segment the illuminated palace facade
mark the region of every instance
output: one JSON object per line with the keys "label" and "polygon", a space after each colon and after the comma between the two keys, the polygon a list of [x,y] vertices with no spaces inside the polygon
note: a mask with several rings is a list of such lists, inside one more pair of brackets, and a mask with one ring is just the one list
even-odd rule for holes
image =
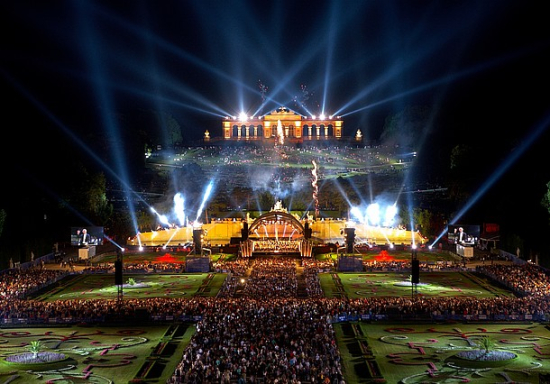
{"label": "illuminated palace facade", "polygon": [[299,114],[285,107],[281,107],[273,111],[262,116],[256,117],[247,117],[243,116],[235,117],[226,117],[222,122],[222,128],[224,140],[263,141],[275,140],[281,142],[302,142],[310,140],[327,140],[334,139],[339,140],[342,136],[343,126],[343,122],[339,116],[335,117],[331,116],[328,119],[323,116],[315,117],[317,116],[307,117]]}

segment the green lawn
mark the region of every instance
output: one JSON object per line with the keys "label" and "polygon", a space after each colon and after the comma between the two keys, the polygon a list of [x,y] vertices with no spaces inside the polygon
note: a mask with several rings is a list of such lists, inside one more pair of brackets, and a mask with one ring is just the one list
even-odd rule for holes
{"label": "green lawn", "polygon": [[[513,382],[518,383],[538,383],[538,373],[550,371],[550,330],[542,324],[469,324],[401,323],[397,324],[357,322],[336,324],[337,341],[341,351],[345,376],[348,383],[454,383],[467,382],[478,384]],[[193,324],[182,324],[139,327],[132,326],[122,327],[87,327],[83,326],[0,329],[1,350],[0,355],[0,377],[5,383],[57,382],[126,383],[139,377],[149,383],[163,383],[171,375],[192,335],[195,330]],[[454,356],[459,352],[477,348],[482,336],[488,336],[494,343],[491,349],[511,352],[517,354],[515,358],[503,364],[493,363],[469,362]],[[41,341],[42,351],[62,353],[67,357],[63,362],[28,366],[6,362],[5,358],[10,355],[27,352],[31,341]]]}
{"label": "green lawn", "polygon": [[[93,383],[126,383],[135,379],[144,379],[149,383],[165,383],[180,360],[184,349],[195,330],[194,324],[185,324],[141,327],[83,327],[77,326],[65,327],[0,329],[0,338],[2,347],[0,351],[0,380],[5,383],[11,382],[16,383],[49,382],[72,383],[80,382]],[[29,344],[33,341],[40,341],[42,352],[53,352],[65,354],[66,359],[57,363],[28,364],[10,363],[5,360],[8,356],[27,352]]]}
{"label": "green lawn", "polygon": [[[205,292],[208,297],[216,294],[225,278],[225,274],[192,273],[190,274],[124,274],[124,285],[122,285],[122,293],[124,298],[182,297],[188,297]],[[59,282],[47,292],[41,295],[36,299],[50,301],[88,298],[93,299],[117,299],[118,289],[114,281],[114,274],[84,274],[74,277],[69,277]],[[129,284],[130,279],[133,279],[133,284]]]}
{"label": "green lawn", "polygon": [[[415,295],[427,297],[470,297],[483,298],[499,296],[513,296],[510,292],[491,284],[488,279],[467,272],[420,272],[420,283],[416,285]],[[396,297],[405,297],[413,295],[413,288],[410,283],[410,273],[392,272],[368,272],[366,273],[340,273],[336,274],[340,280],[345,294],[348,298],[383,297],[387,296]],[[325,274],[321,278],[322,287],[328,296],[334,295],[336,281],[333,281],[333,274]]]}
{"label": "green lawn", "polygon": [[[502,383],[538,383],[538,373],[550,373],[550,330],[542,324],[511,324],[507,323],[495,324],[416,324],[410,323],[390,324],[358,322],[360,323],[345,323],[336,325],[338,341],[344,360],[344,368],[349,382],[365,383],[374,381],[392,383],[456,383],[467,382],[475,384]],[[516,357],[505,362],[492,362],[468,361],[456,356],[458,352],[478,349],[483,336],[489,337],[493,344],[490,351],[504,351],[514,353]]]}

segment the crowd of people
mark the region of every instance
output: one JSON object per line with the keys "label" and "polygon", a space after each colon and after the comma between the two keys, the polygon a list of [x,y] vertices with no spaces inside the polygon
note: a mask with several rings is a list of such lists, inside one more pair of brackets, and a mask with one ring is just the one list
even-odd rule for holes
{"label": "crowd of people", "polygon": [[0,276],[0,296],[8,300],[11,299],[25,298],[25,296],[62,278],[68,273],[62,270],[46,270],[42,267],[38,267],[23,271],[16,269],[10,269],[3,272]]}
{"label": "crowd of people", "polygon": [[[550,279],[545,270],[535,265],[511,265],[495,264],[478,266],[478,271],[508,286],[520,295],[485,298],[465,297],[409,297],[325,298],[319,280],[319,273],[332,269],[331,261],[301,260],[278,256],[220,261],[213,264],[214,271],[226,272],[229,276],[217,297],[166,297],[118,300],[92,299],[59,300],[51,302],[33,300],[22,298],[30,287],[43,286],[58,280],[71,271],[34,268],[26,270],[10,270],[0,275],[0,317],[5,323],[7,319],[24,319],[47,322],[53,318],[73,319],[77,321],[103,321],[117,317],[131,318],[144,309],[151,318],[172,316],[176,319],[197,317],[196,331],[168,383],[227,383],[232,382],[251,383],[302,382],[340,384],[344,382],[338,349],[332,325],[341,315],[367,315],[372,319],[388,313],[390,309],[404,315],[415,314],[436,318],[440,316],[484,316],[490,320],[496,315],[527,315],[547,319],[550,314]],[[107,265],[98,265],[84,272],[113,272]],[[300,281],[305,285],[306,298],[298,297]]]}
{"label": "crowd of people", "polygon": [[243,293],[248,297],[254,298],[269,297],[296,297],[297,293],[296,261],[292,258],[280,257],[276,258],[270,257],[259,257],[251,259],[251,270],[244,287]]}
{"label": "crowd of people", "polygon": [[[319,311],[318,304],[307,300],[297,301],[298,277],[297,269],[299,263],[293,258],[277,257],[259,257],[247,260],[248,268],[227,283],[223,296],[229,304],[229,308],[224,305],[212,316],[205,316],[197,325],[197,331],[168,383],[230,383],[232,379],[240,383],[278,383],[300,383],[304,381],[315,383],[344,383],[338,348],[331,322]],[[311,297],[319,297],[320,282],[311,277],[314,268],[305,268],[307,291],[312,293]],[[315,284],[319,289],[309,288]],[[237,290],[241,283],[242,290]]]}
{"label": "crowd of people", "polygon": [[503,265],[497,264],[480,266],[478,270],[484,274],[505,285],[515,292],[524,296],[541,297],[550,298],[550,278],[548,274],[536,265],[528,263],[521,265]]}
{"label": "crowd of people", "polygon": [[299,252],[299,242],[294,240],[287,240],[277,239],[279,240],[271,239],[267,239],[265,240],[256,240],[252,243],[254,244],[253,251],[256,252],[268,252],[272,253],[277,252]]}
{"label": "crowd of people", "polygon": [[233,380],[244,383],[298,383],[305,381],[313,383],[343,383],[343,377],[338,349],[332,325],[321,313],[320,303],[314,301],[279,298],[249,298],[245,299],[225,299],[209,302],[213,306],[197,325],[197,330],[168,383],[229,383]]}
{"label": "crowd of people", "polygon": [[[378,261],[367,261],[363,263],[365,270],[369,272],[396,271],[410,270],[412,267],[412,260],[402,261],[393,260],[391,261]],[[465,263],[457,261],[449,262],[451,261],[446,261],[442,262],[439,262],[435,264],[431,264],[424,262],[419,262],[419,268],[422,270],[450,271],[455,270],[463,270],[465,267]]]}
{"label": "crowd of people", "polygon": [[[184,263],[172,263],[169,262],[165,263],[131,263],[123,264],[122,269],[123,273],[181,273],[185,272],[185,267]],[[97,263],[99,264],[86,266],[83,270],[83,273],[115,273],[115,267],[113,263]]]}

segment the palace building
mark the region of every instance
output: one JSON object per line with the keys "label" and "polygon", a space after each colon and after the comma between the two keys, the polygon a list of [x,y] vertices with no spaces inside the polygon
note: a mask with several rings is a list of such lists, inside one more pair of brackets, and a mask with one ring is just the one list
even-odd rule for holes
{"label": "palace building", "polygon": [[226,117],[222,122],[222,128],[224,140],[274,141],[279,143],[290,142],[298,143],[310,140],[339,140],[342,136],[343,126],[343,122],[339,116],[329,116],[327,119],[324,115],[307,117],[285,107],[281,107],[273,111],[262,116],[256,117],[241,116],[235,117]]}

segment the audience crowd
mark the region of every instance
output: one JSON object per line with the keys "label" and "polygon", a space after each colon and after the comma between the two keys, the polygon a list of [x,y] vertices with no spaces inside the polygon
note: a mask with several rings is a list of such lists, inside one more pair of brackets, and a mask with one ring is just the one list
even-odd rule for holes
{"label": "audience crowd", "polygon": [[251,259],[251,271],[246,281],[243,292],[248,297],[257,298],[268,297],[272,298],[279,297],[297,297],[297,288],[296,263],[293,258],[279,257],[280,258],[268,257],[259,257]]}
{"label": "audience crowd", "polygon": [[45,287],[62,278],[67,275],[68,271],[58,270],[45,270],[42,266],[23,271],[16,269],[10,269],[4,272],[0,276],[0,296],[4,299],[8,300],[13,299],[23,298],[28,294],[34,292],[38,289]]}
{"label": "audience crowd", "polygon": [[504,265],[496,264],[479,266],[478,271],[505,285],[515,292],[523,296],[542,297],[550,298],[550,278],[547,273],[537,265],[527,263],[520,266],[515,264],[509,265]]}
{"label": "audience crowd", "polygon": [[[300,260],[282,257],[259,257],[228,262],[222,261],[213,264],[213,271],[229,273],[225,283],[217,297],[212,297],[127,299],[122,303],[117,300],[93,299],[58,300],[53,302],[38,301],[24,298],[31,288],[41,287],[56,281],[67,274],[67,270],[46,270],[42,267],[25,270],[11,269],[0,275],[0,319],[5,322],[9,319],[26,319],[46,322],[50,319],[60,318],[78,321],[102,321],[118,317],[131,318],[144,309],[151,318],[171,316],[177,318],[197,316],[196,331],[168,383],[311,383],[344,384],[340,357],[332,324],[341,315],[369,315],[371,319],[390,310],[403,314],[415,314],[435,317],[461,315],[484,316],[505,315],[530,315],[547,318],[550,313],[550,279],[544,270],[535,265],[510,265],[496,264],[479,266],[476,270],[511,288],[519,297],[466,298],[452,297],[407,297],[325,298],[319,280],[319,273],[329,271],[332,266],[330,261]],[[112,265],[102,264],[85,268],[84,273],[113,272]],[[128,271],[150,269],[149,265],[128,266]],[[168,270],[171,266],[156,265],[157,270]],[[300,285],[306,293],[300,297]]]}

